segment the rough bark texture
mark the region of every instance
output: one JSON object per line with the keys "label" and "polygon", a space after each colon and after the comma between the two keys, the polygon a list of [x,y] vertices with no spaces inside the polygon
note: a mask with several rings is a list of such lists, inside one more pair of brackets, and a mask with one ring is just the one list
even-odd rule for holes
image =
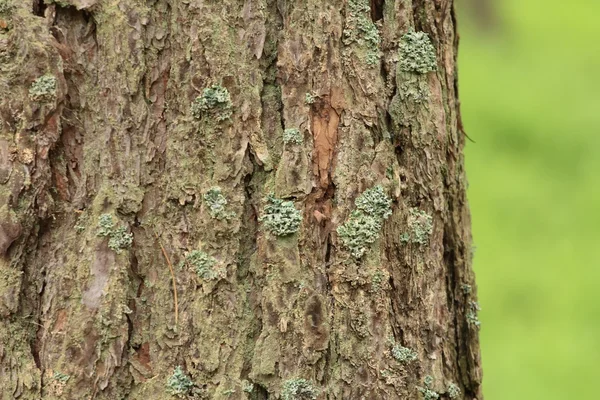
{"label": "rough bark texture", "polygon": [[[245,399],[418,399],[449,398],[482,399],[474,278],[471,267],[471,245],[456,78],[457,35],[452,0],[63,0],[49,1],[0,0],[0,395],[2,399],[163,399],[176,398]],[[357,259],[343,243],[336,229],[348,221],[360,194],[379,185],[391,200],[391,213],[363,256]],[[401,69],[403,36],[411,31],[428,33],[435,52],[436,71],[418,72]],[[278,237],[268,228],[264,210],[270,195],[292,201],[303,217],[298,232]],[[231,99],[230,118],[207,105],[194,116],[192,104],[212,87],[226,89]],[[173,375],[177,365],[191,381],[175,394]],[[202,273],[196,273],[193,254],[207,256]],[[297,141],[283,141],[284,130],[297,129]],[[395,354],[402,347],[415,351],[416,359]],[[109,215],[113,225],[102,231],[98,224]],[[226,100],[215,104],[227,111]]]}

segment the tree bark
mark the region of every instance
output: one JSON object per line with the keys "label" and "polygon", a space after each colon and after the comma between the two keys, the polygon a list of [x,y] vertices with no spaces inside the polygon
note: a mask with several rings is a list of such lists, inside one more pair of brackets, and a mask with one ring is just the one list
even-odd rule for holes
{"label": "tree bark", "polygon": [[453,0],[136,0],[67,0],[43,1],[0,0],[0,390],[2,399],[155,399],[184,398],[235,399],[434,399],[482,399],[476,294],[471,262],[471,241],[456,74],[457,38]]}

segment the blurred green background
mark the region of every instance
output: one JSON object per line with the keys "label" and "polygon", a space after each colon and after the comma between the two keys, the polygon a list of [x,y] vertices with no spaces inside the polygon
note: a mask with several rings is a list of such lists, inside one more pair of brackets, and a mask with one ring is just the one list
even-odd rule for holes
{"label": "blurred green background", "polygon": [[483,0],[463,0],[458,3],[460,42],[459,77],[463,119],[467,133],[477,143],[468,143],[466,150],[475,251],[474,262],[479,291],[482,353],[484,372],[484,394],[486,400],[537,400],[600,399],[595,383],[600,376],[600,46],[600,1],[573,0],[488,1],[495,7],[489,12],[482,8]]}

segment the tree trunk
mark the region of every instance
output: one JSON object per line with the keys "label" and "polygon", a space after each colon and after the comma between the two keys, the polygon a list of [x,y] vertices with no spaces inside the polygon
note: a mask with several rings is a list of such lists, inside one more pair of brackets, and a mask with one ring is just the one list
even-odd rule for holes
{"label": "tree trunk", "polygon": [[452,0],[54,0],[0,0],[0,391],[3,399],[423,399],[481,399],[476,292],[471,264],[470,218],[465,193],[463,145],[456,80],[457,35]]}

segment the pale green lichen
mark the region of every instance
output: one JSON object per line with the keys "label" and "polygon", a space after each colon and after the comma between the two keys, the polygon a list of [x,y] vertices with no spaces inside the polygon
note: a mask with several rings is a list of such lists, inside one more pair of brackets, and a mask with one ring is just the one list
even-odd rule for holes
{"label": "pale green lichen", "polygon": [[462,283],[461,288],[464,294],[469,295],[471,293],[472,289],[471,285],[467,284],[463,284]]}
{"label": "pale green lichen", "polygon": [[407,243],[412,243],[420,245],[427,245],[429,241],[429,238],[433,231],[433,221],[431,216],[425,212],[420,210],[417,208],[410,208],[407,223],[408,231],[401,235],[401,241]]}
{"label": "pale green lichen", "polygon": [[53,101],[56,97],[57,81],[53,75],[47,74],[38,78],[34,81],[30,87],[29,92],[29,98],[34,101],[47,102]]}
{"label": "pale green lichen", "polygon": [[236,216],[235,212],[230,212],[226,211],[226,206],[228,202],[224,195],[223,195],[220,187],[212,187],[205,193],[203,197],[204,201],[208,207],[208,210],[212,218],[220,220],[230,219]]}
{"label": "pale green lichen", "polygon": [[293,201],[285,201],[271,195],[267,199],[267,203],[263,210],[263,216],[258,220],[263,223],[266,229],[274,235],[279,236],[286,236],[297,232],[302,221],[301,213],[295,207]]}
{"label": "pale green lichen", "polygon": [[294,379],[288,380],[284,382],[283,389],[281,395],[282,400],[316,400],[319,392],[310,381],[302,378],[298,379]]}
{"label": "pale green lichen", "polygon": [[359,211],[353,211],[350,215],[349,219],[342,225],[337,228],[337,232],[341,239],[345,247],[349,249],[351,253],[355,258],[360,259],[366,252],[370,244],[374,243],[378,236],[382,226],[381,221],[377,218]]}
{"label": "pale green lichen", "polygon": [[466,319],[468,324],[471,326],[476,327],[474,328],[479,329],[481,325],[481,323],[478,318],[478,313],[481,309],[478,303],[474,301],[470,301],[468,305],[468,309],[466,315]]}
{"label": "pale green lichen", "polygon": [[195,119],[201,119],[205,116],[213,116],[218,121],[223,121],[231,117],[232,113],[232,104],[230,95],[227,89],[219,85],[215,85],[204,89],[201,96],[196,97],[191,106],[191,112]]}
{"label": "pale green lichen", "polygon": [[117,253],[120,254],[122,250],[131,247],[133,240],[133,234],[128,232],[124,226],[119,226],[121,227],[116,228],[110,236],[108,243],[108,247]]}
{"label": "pale green lichen", "polygon": [[450,383],[450,384],[447,389],[447,393],[449,398],[452,399],[456,399],[460,397],[461,393],[461,391],[459,387],[454,383]]}
{"label": "pale green lichen", "polygon": [[118,254],[124,249],[131,247],[133,240],[133,234],[128,232],[126,227],[120,226],[115,228],[114,222],[111,214],[102,214],[99,218],[97,236],[109,238],[108,247]]}
{"label": "pale green lichen", "polygon": [[65,383],[70,379],[70,375],[65,374],[60,372],[55,372],[52,377],[53,380],[56,381],[63,383]]}
{"label": "pale green lichen", "polygon": [[168,393],[175,396],[182,397],[190,393],[191,389],[194,387],[194,383],[192,381],[184,372],[181,366],[177,366],[174,370],[173,374],[168,378],[166,385],[166,389]]}
{"label": "pale green lichen", "polygon": [[305,95],[305,103],[309,105],[311,105],[315,103],[317,96],[311,93],[307,92]]}
{"label": "pale green lichen", "polygon": [[433,384],[433,378],[429,375],[424,378],[424,383],[425,387],[417,387],[417,388],[421,393],[423,395],[423,399],[426,400],[436,400],[440,397],[438,393],[434,391],[431,387]]}
{"label": "pale green lichen", "polygon": [[383,221],[391,215],[391,200],[380,185],[378,185],[363,192],[355,201],[356,210],[351,213],[347,221],[342,225],[337,228],[337,232],[346,248],[348,248],[353,256],[358,259],[362,257],[367,250],[369,245],[375,242],[379,235]]}
{"label": "pale green lichen", "polygon": [[361,195],[356,198],[355,203],[356,208],[362,211],[366,214],[371,215],[380,219],[387,219],[392,214],[391,207],[392,202],[385,192],[381,184],[366,190]]}
{"label": "pale green lichen", "polygon": [[418,354],[410,348],[404,347],[398,344],[394,344],[391,350],[391,353],[394,358],[397,361],[404,364],[418,359]]}
{"label": "pale green lichen", "polygon": [[254,384],[246,380],[244,380],[241,382],[242,390],[247,393],[252,393],[254,388]]}
{"label": "pale green lichen", "polygon": [[295,128],[289,128],[284,130],[283,135],[283,142],[287,144],[302,144],[303,142],[303,137],[300,132],[299,129]]}
{"label": "pale green lichen", "polygon": [[434,47],[427,33],[423,32],[417,32],[411,31],[402,36],[400,47],[400,67],[403,71],[424,74],[437,69],[437,61]]}
{"label": "pale green lichen", "polygon": [[0,13],[7,13],[11,11],[12,11],[13,7],[11,0],[0,0]]}
{"label": "pale green lichen", "polygon": [[349,0],[347,4],[346,19],[346,25],[343,34],[343,44],[348,45],[355,43],[359,46],[367,48],[364,57],[364,61],[369,65],[379,65],[380,53],[379,47],[381,40],[378,28],[371,19],[370,0]]}
{"label": "pale green lichen", "polygon": [[180,264],[180,268],[187,266],[193,270],[202,280],[212,280],[225,276],[225,271],[220,268],[217,268],[217,260],[213,257],[202,251],[198,250],[193,250],[187,254],[184,260]]}

